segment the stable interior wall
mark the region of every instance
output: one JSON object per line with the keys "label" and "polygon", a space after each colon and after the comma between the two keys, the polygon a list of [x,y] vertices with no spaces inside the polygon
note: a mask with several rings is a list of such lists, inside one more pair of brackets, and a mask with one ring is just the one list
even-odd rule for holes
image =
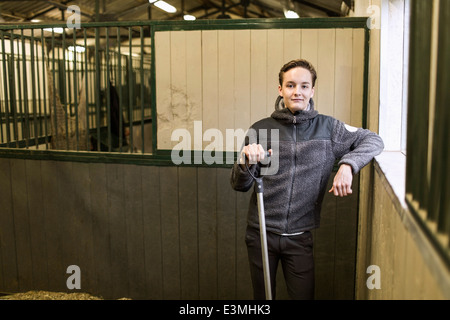
{"label": "stable interior wall", "polygon": [[[366,205],[366,211],[360,215],[359,223],[357,261],[356,293],[354,298],[364,300],[421,300],[450,299],[450,276],[449,271],[424,232],[409,210],[404,200],[398,196],[403,192],[393,181],[396,176],[401,176],[404,180],[404,164],[399,157],[392,153],[388,152],[376,158],[374,164],[364,169],[365,173],[372,178],[369,192],[374,196]],[[377,271],[368,267],[376,265]]]}
{"label": "stable interior wall", "polygon": [[[66,272],[70,265],[79,266],[81,275],[81,288],[76,290],[111,299],[125,297],[138,299],[252,299],[252,293],[247,254],[244,238],[250,193],[235,192],[230,186],[230,168],[168,166],[148,166],[124,164],[0,158],[0,293],[25,292],[31,290],[46,290],[60,292],[71,292],[66,283],[71,274]],[[314,252],[316,263],[316,299],[354,299],[357,210],[357,194],[342,199],[326,194],[323,206],[322,226],[314,232]],[[278,272],[277,299],[289,299],[280,267]]]}
{"label": "stable interior wall", "polygon": [[[157,119],[157,148],[170,150],[178,144],[178,138],[172,140],[172,133],[177,129],[186,129],[194,138],[194,121],[201,122],[201,134],[210,129],[218,129],[226,138],[226,130],[245,131],[256,121],[271,115],[278,92],[278,73],[283,64],[293,59],[304,58],[314,65],[318,74],[315,90],[314,101],[317,109],[320,113],[333,116],[353,126],[361,127],[363,122],[364,46],[365,29],[361,28],[325,28],[317,29],[208,30],[180,31],[160,31],[155,33],[155,47]],[[223,143],[223,150],[228,151],[239,151],[241,143]],[[204,148],[211,142],[204,138],[200,146],[193,137],[190,142],[192,149]]]}
{"label": "stable interior wall", "polygon": [[[67,291],[67,266],[79,265],[82,275],[81,290],[109,298],[131,297],[137,299],[252,299],[251,286],[244,237],[247,210],[250,193],[234,192],[229,185],[230,168],[201,165],[195,167],[166,165],[162,166],[94,162],[84,159],[52,159],[52,153],[42,160],[11,155],[0,159],[0,207],[2,211],[0,225],[0,292],[21,292],[29,290]],[[174,129],[186,128],[194,137],[193,121],[201,121],[203,136],[208,129],[217,129],[225,135],[226,129],[245,130],[255,121],[271,114],[277,97],[278,73],[283,63],[296,58],[306,58],[314,64],[318,72],[315,100],[319,112],[334,116],[351,125],[361,127],[363,122],[365,43],[365,28],[330,28],[326,26],[320,29],[290,29],[161,31],[155,33],[156,115],[152,124],[156,129],[158,150],[171,149],[178,141],[170,140]],[[352,196],[342,199],[327,194],[324,199],[321,228],[314,231],[316,271],[316,299],[354,299],[359,194],[355,191]],[[280,268],[278,274],[277,298],[288,298]],[[237,151],[241,145],[237,143],[223,151]],[[353,189],[359,190],[359,177],[355,177]],[[193,147],[205,148],[210,141],[202,141],[202,145]]]}

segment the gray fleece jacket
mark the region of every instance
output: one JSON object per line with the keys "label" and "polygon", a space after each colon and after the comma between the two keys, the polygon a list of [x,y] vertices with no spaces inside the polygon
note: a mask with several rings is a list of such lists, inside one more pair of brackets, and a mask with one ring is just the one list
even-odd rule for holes
{"label": "gray fleece jacket", "polygon": [[[311,98],[309,111],[299,111],[293,114],[286,108],[274,111],[271,117],[263,119],[253,124],[249,131],[247,141],[259,143],[268,149],[272,148],[278,155],[278,169],[275,174],[265,175],[263,179],[264,187],[264,203],[266,226],[267,231],[282,234],[290,234],[313,229],[319,227],[321,206],[329,178],[337,158],[340,164],[345,163],[351,165],[354,175],[358,172],[383,150],[384,144],[378,135],[366,129],[349,127],[342,122],[329,116],[318,114]],[[231,179],[232,188],[238,191],[246,192],[253,186],[254,182],[249,172],[243,170],[236,162],[232,168]],[[254,190],[250,201],[247,220],[250,227],[259,228],[257,200]],[[259,163],[250,167],[255,176],[259,175],[264,166]]]}

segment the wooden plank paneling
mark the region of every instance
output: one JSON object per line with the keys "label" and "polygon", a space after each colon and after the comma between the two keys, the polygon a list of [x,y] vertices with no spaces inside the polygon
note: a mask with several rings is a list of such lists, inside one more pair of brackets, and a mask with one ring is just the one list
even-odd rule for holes
{"label": "wooden plank paneling", "polygon": [[[264,29],[260,30],[213,30],[156,32],[156,55],[157,100],[158,120],[158,149],[169,149],[177,143],[169,140],[174,129],[187,128],[193,138],[193,121],[202,121],[202,133],[211,128],[219,129],[224,138],[226,129],[246,129],[254,122],[268,116],[273,112],[278,83],[277,78],[279,70],[283,64],[293,59],[303,58],[308,60],[315,66],[318,73],[318,80],[314,97],[317,108],[322,113],[334,116],[343,121],[357,126],[361,123],[362,111],[364,47],[364,29]],[[222,141],[202,141],[203,148],[209,145],[226,149],[227,144]],[[194,149],[201,149],[194,145],[194,139],[190,139]]]}
{"label": "wooden plank paneling", "polygon": [[[75,237],[77,240],[77,260],[72,263],[80,267],[81,275],[81,289],[86,291],[91,292],[97,288],[97,279],[95,271],[96,269],[94,247],[93,219],[92,216],[93,214],[91,202],[91,186],[90,165],[86,163],[74,162],[72,165],[73,174],[70,182],[74,187],[74,191],[72,195],[74,199],[73,202],[75,209],[73,213],[75,215],[76,231]],[[71,276],[67,273],[66,277]]]}
{"label": "wooden plank paneling", "polygon": [[[250,30],[237,30],[234,35],[235,43],[234,47],[235,55],[234,75],[235,73],[234,86],[234,120],[235,128],[238,129],[246,130],[251,126],[250,109],[249,107],[251,102],[250,95],[251,82],[250,71],[251,52],[250,49]],[[238,146],[239,150],[242,146]]]}
{"label": "wooden plank paneling", "polygon": [[187,119],[189,112],[187,109],[187,69],[186,50],[187,46],[186,39],[186,32],[170,32],[170,66],[171,64],[170,73],[170,83],[169,88],[171,96],[171,102],[167,111],[171,114],[171,119],[170,126],[172,130],[180,128],[187,128]]}
{"label": "wooden plank paneling", "polygon": [[301,50],[300,57],[307,60],[312,63],[316,67],[318,64],[318,53],[319,33],[324,30],[318,29],[303,29],[301,36]]}
{"label": "wooden plank paneling", "polygon": [[217,171],[217,218],[217,249],[218,299],[225,299],[236,296],[236,284],[234,280],[236,277],[236,246],[237,241],[236,232],[236,213],[234,204],[236,201],[236,192],[234,192],[228,183],[224,183],[229,179],[230,173],[229,169],[218,168]]}
{"label": "wooden plank paneling", "polygon": [[298,29],[283,29],[283,45],[284,63],[295,59],[299,59],[301,55],[301,48],[302,30]]}
{"label": "wooden plank paneling", "polygon": [[61,270],[58,271],[58,276],[59,280],[58,284],[63,292],[67,290],[66,280],[68,279],[67,268],[71,265],[78,265],[80,252],[79,247],[79,241],[78,234],[79,224],[77,220],[78,217],[74,194],[78,186],[73,183],[73,178],[74,174],[73,169],[73,162],[56,162],[55,164],[57,168],[57,183],[58,191],[56,195],[57,199],[57,210],[60,233],[59,241],[61,242]]}
{"label": "wooden plank paneling", "polygon": [[336,29],[336,50],[335,57],[336,61],[335,66],[335,84],[334,92],[335,94],[334,109],[333,116],[346,123],[350,123],[351,119],[351,105],[352,71],[352,29]]}
{"label": "wooden plank paneling", "polygon": [[336,253],[334,260],[335,276],[333,283],[335,285],[333,299],[354,299],[355,271],[356,248],[357,230],[358,201],[359,179],[359,175],[355,175],[353,179],[352,188],[353,192],[352,195],[336,199],[335,238],[334,248]]}
{"label": "wooden plank paneling", "polygon": [[245,242],[245,236],[247,221],[247,215],[251,192],[243,193],[238,191],[236,194],[236,202],[235,206],[236,214],[236,242],[237,246],[236,253],[236,299],[253,299],[253,292],[251,282],[249,264],[246,245]]}
{"label": "wooden plank paneling", "polygon": [[93,238],[93,261],[94,267],[93,271],[94,276],[91,282],[94,287],[93,293],[97,294],[101,293],[106,298],[111,297],[113,282],[111,264],[111,255],[109,234],[110,234],[109,224],[107,183],[107,178],[106,165],[101,163],[89,164],[89,171],[90,183],[89,187],[91,198],[91,218]]}
{"label": "wooden plank paneling", "polygon": [[129,277],[129,296],[133,296],[137,299],[145,299],[147,296],[147,286],[144,280],[145,278],[145,267],[144,245],[143,212],[142,175],[140,166],[128,166],[124,173],[124,187],[123,191],[125,200],[125,213],[126,227],[128,267]]}
{"label": "wooden plank paneling", "polygon": [[262,90],[266,90],[267,64],[267,30],[251,30],[250,47],[251,52],[250,63],[251,82],[250,93],[250,116],[251,124],[261,119],[266,117],[266,98],[264,93]]}
{"label": "wooden plank paneling", "polygon": [[286,61],[284,60],[283,39],[283,30],[279,29],[267,30],[268,45],[267,48],[267,73],[266,77],[267,83],[265,92],[266,98],[266,116],[270,116],[274,110],[274,105],[276,100],[278,96],[278,88],[279,84],[278,77],[279,71]]}
{"label": "wooden plank paneling", "polygon": [[[314,231],[313,235],[314,245],[315,273],[316,282],[315,293],[315,298],[317,299],[324,300],[333,299],[335,291],[335,269],[334,262],[336,258],[336,246],[335,248],[336,232],[337,198],[333,195],[327,192],[324,197],[324,200],[322,206],[320,227]],[[327,191],[331,189],[334,174],[332,174],[328,182]]]}
{"label": "wooden plank paneling", "polygon": [[41,179],[41,161],[27,160],[26,159],[25,164],[27,174],[26,177],[27,189],[31,192],[27,192],[28,202],[27,200],[29,214],[30,228],[30,238],[34,240],[31,242],[32,264],[33,278],[33,287],[43,288],[48,286],[47,257],[46,246],[41,244],[46,242],[44,209],[42,184]]}
{"label": "wooden plank paneling", "polygon": [[171,122],[173,119],[173,115],[170,109],[172,96],[171,91],[171,62],[170,57],[171,53],[170,38],[171,32],[159,32],[155,34],[155,42],[157,45],[157,49],[155,53],[155,57],[157,64],[155,68],[155,72],[157,81],[156,92],[157,113],[156,117],[158,129],[157,140],[157,144],[158,148],[170,148],[171,144],[170,140],[172,131]]}
{"label": "wooden plank paneling", "polygon": [[180,299],[181,288],[180,277],[180,246],[179,223],[178,172],[178,168],[174,167],[170,167],[160,171],[160,194],[161,216],[162,249],[163,293],[163,299]]}
{"label": "wooden plank paneling", "polygon": [[[203,96],[202,111],[203,119],[202,117],[203,132],[211,128],[218,128],[219,124],[218,101],[218,73],[219,69],[218,62],[218,31],[215,30],[202,31],[202,80]],[[203,141],[203,149],[211,143],[208,141]]]}
{"label": "wooden plank paneling", "polygon": [[[310,62],[316,68],[316,72],[318,72],[318,49],[319,33],[323,30],[317,29],[302,29],[301,48],[301,52],[300,57]],[[316,82],[315,89],[313,99],[316,106],[320,105],[320,102],[318,98],[318,93],[320,89]]]}
{"label": "wooden plank paneling", "polygon": [[[235,129],[234,100],[234,94],[232,94],[234,87],[235,69],[229,67],[235,64],[234,30],[219,30],[218,33],[218,116],[220,120],[217,127],[223,136],[222,143],[225,141],[226,129]],[[231,147],[224,144],[221,149],[227,151],[234,151],[234,148]]]}
{"label": "wooden plank paneling", "polygon": [[1,242],[0,247],[1,261],[0,259],[1,267],[0,269],[2,276],[0,283],[3,292],[14,292],[19,291],[16,249],[16,240],[14,230],[14,223],[12,195],[10,159],[4,159],[0,158],[0,167],[2,168],[0,171],[0,206],[1,210],[0,219],[0,238]]}
{"label": "wooden plank paneling", "polygon": [[[139,299],[252,299],[252,292],[246,247],[244,243],[248,205],[251,193],[234,192],[229,184],[230,168],[186,167],[153,167],[119,164],[90,164],[50,161],[14,160],[14,174],[19,174],[20,168],[26,168],[25,189],[5,183],[11,175],[2,170],[2,190],[11,190],[9,203],[17,212],[9,211],[21,219],[14,219],[1,215],[2,221],[23,233],[18,237],[11,232],[8,237],[4,224],[0,225],[1,237],[2,270],[7,276],[0,284],[5,288],[24,290],[28,280],[31,288],[56,291],[70,291],[66,286],[68,264],[75,264],[81,267],[81,290],[112,299],[123,297]],[[336,288],[353,275],[351,264],[354,259],[353,245],[346,238],[350,233],[348,219],[354,215],[352,208],[337,205],[337,199],[331,196],[325,199],[321,228],[315,231],[316,283],[316,297],[329,299],[351,295],[349,284]],[[278,275],[278,298],[288,298],[281,269]],[[41,193],[43,198],[41,213],[29,209]],[[9,258],[8,253],[16,254],[15,241],[22,241],[19,259]],[[16,193],[16,200],[20,197],[25,204],[13,207],[12,191],[27,190]],[[38,245],[44,256],[37,259],[33,256]],[[43,192],[31,193],[40,183]],[[36,218],[28,219],[28,212],[34,212]],[[44,234],[32,238],[42,228]],[[46,272],[43,263],[48,267]]]}
{"label": "wooden plank paneling", "polygon": [[111,292],[111,296],[129,296],[129,291],[128,282],[130,276],[128,262],[127,247],[129,239],[126,237],[127,233],[127,227],[125,205],[124,165],[116,164],[106,165],[107,200],[108,220],[107,225],[109,228],[111,272],[111,279],[112,283]]}
{"label": "wooden plank paneling", "polygon": [[10,163],[11,175],[13,178],[11,181],[11,186],[14,224],[14,231],[16,246],[17,265],[18,275],[18,284],[20,290],[30,290],[33,286],[32,263],[31,241],[28,206],[28,196],[25,161],[22,159],[18,159]]}
{"label": "wooden plank paneling", "polygon": [[161,208],[160,170],[164,168],[154,167],[148,167],[144,166],[141,170],[142,176],[142,181],[143,209],[144,207],[143,218],[144,238],[145,276],[147,289],[148,299],[161,299],[163,296],[163,270],[162,241]]}
{"label": "wooden plank paneling", "polygon": [[217,299],[218,295],[217,278],[218,280],[217,233],[217,215],[216,211],[217,203],[217,173],[216,169],[202,168],[198,168],[198,219],[198,240],[199,260],[201,264],[199,272],[199,299]]}
{"label": "wooden plank paneling", "polygon": [[59,209],[59,196],[58,177],[60,169],[56,161],[41,161],[41,174],[43,193],[43,200],[45,211],[45,224],[46,246],[48,269],[49,290],[56,291],[60,291],[66,289],[64,275],[65,270],[64,269],[62,256],[61,229]]}
{"label": "wooden plank paneling", "polygon": [[[201,31],[191,31],[186,33],[186,93],[187,99],[186,122],[186,126],[193,135],[193,131],[194,121],[201,121],[203,117],[202,96],[202,67],[201,69],[202,61],[202,35]],[[202,145],[197,148],[194,145],[194,141],[192,141],[193,149],[201,149]]]}
{"label": "wooden plank paneling", "polygon": [[316,85],[317,92],[316,96],[318,100],[317,110],[321,113],[327,115],[334,116],[335,86],[335,76],[334,72],[335,68],[335,49],[336,41],[335,37],[336,31],[332,29],[321,30],[319,34],[318,45],[318,65],[316,66],[318,75],[318,79]]}
{"label": "wooden plank paneling", "polygon": [[351,106],[350,125],[357,127],[362,127],[363,119],[363,111],[362,104],[363,106],[364,78],[364,50],[361,48],[364,48],[364,30],[356,29],[353,32],[353,39],[352,62],[352,77],[351,100]]}
{"label": "wooden plank paneling", "polygon": [[198,242],[194,240],[198,238],[198,224],[199,222],[197,214],[198,211],[197,204],[198,195],[197,190],[197,168],[180,168],[178,172],[178,177],[179,183],[178,187],[179,207],[179,212],[180,264],[181,299],[198,299],[199,295],[199,271],[202,262],[199,258],[199,253]]}

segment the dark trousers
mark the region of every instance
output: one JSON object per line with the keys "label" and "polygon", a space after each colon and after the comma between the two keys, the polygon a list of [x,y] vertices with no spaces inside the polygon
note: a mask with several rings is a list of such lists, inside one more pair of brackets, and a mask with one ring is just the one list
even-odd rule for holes
{"label": "dark trousers", "polygon": [[[302,234],[295,236],[281,236],[267,231],[267,242],[272,294],[274,300],[276,296],[276,279],[277,269],[280,259],[289,296],[293,299],[297,300],[314,299],[314,270],[313,247],[313,241],[311,232],[307,231]],[[260,235],[259,230],[248,226],[245,239],[247,246],[251,277],[253,286],[254,299],[259,300],[265,300],[265,290]]]}

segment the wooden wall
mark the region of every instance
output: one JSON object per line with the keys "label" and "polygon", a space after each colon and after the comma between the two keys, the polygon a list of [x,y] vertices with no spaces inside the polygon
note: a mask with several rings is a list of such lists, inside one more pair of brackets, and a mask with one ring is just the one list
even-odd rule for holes
{"label": "wooden wall", "polygon": [[[278,73],[283,64],[293,59],[302,58],[309,60],[316,68],[318,75],[314,99],[319,112],[333,116],[351,125],[358,127],[362,126],[364,62],[364,28],[352,29],[326,28],[322,29],[282,29],[163,31],[155,33],[155,58],[157,113],[157,149],[172,149],[179,141],[171,141],[171,134],[176,129],[185,128],[194,136],[193,121],[201,121],[203,132],[212,128],[217,129],[225,135],[226,129],[241,129],[245,131],[256,121],[268,116],[273,112],[275,99],[278,95]],[[238,151],[242,145],[235,144],[233,148],[223,148],[227,151]],[[209,144],[209,141],[203,141],[203,147]]]}
{"label": "wooden wall", "polygon": [[[393,187],[384,170],[376,161],[374,165],[367,166],[361,174],[361,189],[374,197],[363,204],[366,210],[360,210],[357,257],[356,299],[367,300],[434,300],[441,299],[448,300],[450,296],[450,272],[423,230],[411,213],[406,205],[404,199],[398,197],[398,186]],[[402,170],[403,164],[390,165],[388,171]],[[375,277],[379,279],[379,287],[368,287],[367,280],[372,285],[376,284]],[[368,266],[377,266],[379,271],[367,270]],[[390,180],[395,180],[390,172]]]}
{"label": "wooden wall", "polygon": [[[89,163],[64,161],[0,158],[0,265],[0,292],[21,292],[32,290],[69,291],[66,285],[68,265],[78,265],[81,270],[81,291],[99,295],[110,299],[124,297],[139,299],[252,299],[251,287],[244,236],[247,210],[250,193],[240,193],[232,190],[229,183],[230,169],[205,167],[161,167],[124,164]],[[358,197],[356,193],[350,197],[342,199],[327,194],[323,206],[322,227],[315,231],[316,297],[320,299],[354,299],[357,210]],[[279,267],[278,298],[288,299]],[[358,190],[358,178],[354,178],[354,190]]]}

